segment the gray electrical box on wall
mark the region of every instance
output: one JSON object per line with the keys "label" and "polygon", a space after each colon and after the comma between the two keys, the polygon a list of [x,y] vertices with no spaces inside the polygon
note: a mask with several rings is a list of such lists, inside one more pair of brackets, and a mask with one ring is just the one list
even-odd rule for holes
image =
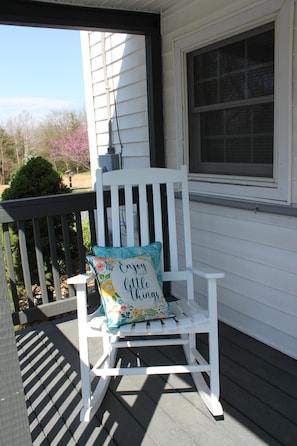
{"label": "gray electrical box on wall", "polygon": [[120,158],[119,154],[111,153],[107,153],[103,155],[99,155],[98,159],[99,163],[99,165],[103,170],[107,171],[116,170],[120,169]]}

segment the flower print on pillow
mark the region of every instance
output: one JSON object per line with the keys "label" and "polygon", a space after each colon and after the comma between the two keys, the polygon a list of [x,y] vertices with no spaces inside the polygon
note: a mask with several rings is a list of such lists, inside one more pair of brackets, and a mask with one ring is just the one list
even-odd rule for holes
{"label": "flower print on pillow", "polygon": [[96,273],[99,285],[106,317],[106,321],[108,329],[113,329],[118,327],[123,324],[153,319],[173,317],[174,315],[171,311],[159,285],[156,273],[149,253],[138,257],[123,259],[100,258],[93,256],[88,256],[88,262],[92,261],[92,268]]}

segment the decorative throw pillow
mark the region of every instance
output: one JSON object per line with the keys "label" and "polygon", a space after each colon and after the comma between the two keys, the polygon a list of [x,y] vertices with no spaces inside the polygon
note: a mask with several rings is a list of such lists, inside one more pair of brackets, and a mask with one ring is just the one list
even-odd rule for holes
{"label": "decorative throw pillow", "polygon": [[153,264],[156,272],[160,287],[162,288],[163,281],[162,278],[161,252],[162,246],[161,242],[154,242],[150,244],[144,246],[116,247],[106,247],[95,245],[92,248],[93,254],[98,257],[101,257],[117,259],[131,258],[146,254],[150,254],[152,259]]}
{"label": "decorative throw pillow", "polygon": [[106,323],[109,330],[115,329],[124,324],[162,318],[174,317],[159,285],[151,257],[148,253],[144,255],[125,259],[116,259],[93,256],[87,256],[87,259],[92,269],[96,274],[99,285],[106,317]]}

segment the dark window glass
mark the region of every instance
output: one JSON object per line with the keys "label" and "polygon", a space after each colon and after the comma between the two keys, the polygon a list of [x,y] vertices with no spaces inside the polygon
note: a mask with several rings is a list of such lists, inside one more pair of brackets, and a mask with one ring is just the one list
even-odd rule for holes
{"label": "dark window glass", "polygon": [[194,172],[272,177],[273,167],[274,96],[274,24],[269,24],[263,27],[256,29],[210,47],[201,49],[188,54],[187,64],[188,70],[189,137],[190,141],[189,153],[190,167],[190,172]]}

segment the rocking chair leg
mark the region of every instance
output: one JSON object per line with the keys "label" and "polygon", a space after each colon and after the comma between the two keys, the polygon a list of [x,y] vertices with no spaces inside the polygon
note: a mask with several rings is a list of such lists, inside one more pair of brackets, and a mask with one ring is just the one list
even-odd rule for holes
{"label": "rocking chair leg", "polygon": [[90,406],[86,407],[85,405],[81,410],[80,415],[80,420],[85,422],[89,422],[97,411],[101,404],[105,396],[110,380],[110,376],[106,377],[102,377],[100,378],[96,388],[91,398]]}
{"label": "rocking chair leg", "polygon": [[215,418],[222,418],[223,416],[223,409],[221,404],[217,398],[213,395],[212,394],[210,389],[204,379],[204,378],[201,373],[192,373],[193,380],[198,391],[203,401],[209,410]]}
{"label": "rocking chair leg", "polygon": [[[212,414],[215,418],[219,418],[223,417],[223,409],[221,404],[219,401],[219,383],[218,356],[218,352],[210,338],[209,341],[210,370],[209,375],[210,385],[208,385],[203,376],[202,373],[194,372],[191,374],[195,385],[203,401],[208,409]],[[196,349],[196,334],[189,334],[188,336],[189,344],[184,346],[184,352],[188,363],[195,363],[196,361],[193,354],[192,355],[191,348]],[[212,333],[210,336],[214,336]]]}
{"label": "rocking chair leg", "polygon": [[223,417],[223,409],[221,404],[219,401],[219,380],[218,349],[216,348],[216,344],[212,342],[211,337],[215,337],[215,334],[211,332],[209,335],[209,359],[210,369],[208,373],[209,377],[209,386],[202,373],[196,372],[192,373],[192,377],[195,385],[203,401],[208,409],[215,418],[222,419]]}
{"label": "rocking chair leg", "polygon": [[[84,405],[81,411],[80,416],[80,420],[85,422],[89,422],[97,411],[102,403],[108,388],[110,382],[111,376],[101,376],[94,391],[90,392],[91,397],[88,405]],[[103,342],[103,353],[106,358],[103,368],[109,368],[114,367],[116,361],[117,349],[115,348],[111,348],[108,336],[103,336],[102,340]],[[89,370],[89,378],[92,372]]]}
{"label": "rocking chair leg", "polygon": [[193,378],[201,396],[206,405],[214,417],[223,417],[223,410],[219,400],[220,389],[219,386],[219,363],[218,340],[217,310],[217,287],[215,278],[208,278],[208,310],[211,323],[211,328],[209,332],[209,360],[210,368],[209,377],[210,383],[208,387],[202,374],[197,373]]}
{"label": "rocking chair leg", "polygon": [[85,284],[77,284],[77,298],[78,320],[79,341],[80,363],[81,376],[82,386],[82,397],[83,407],[89,407],[91,402],[90,370],[89,359],[88,344],[87,337],[83,335],[84,328],[87,323],[87,309]]}
{"label": "rocking chair leg", "polygon": [[[80,415],[81,422],[82,421],[88,422],[96,412],[103,400],[109,384],[110,377],[101,377],[93,393],[91,388],[92,374],[90,363],[88,341],[85,329],[88,320],[87,309],[86,286],[83,282],[82,283],[77,284],[77,299],[78,321],[79,340],[80,362],[82,389],[82,407]],[[116,351],[114,348],[111,352],[108,336],[103,336],[103,349],[107,359],[106,359],[104,367],[113,367],[116,357]]]}
{"label": "rocking chair leg", "polygon": [[208,280],[209,311],[211,322],[211,329],[209,333],[209,361],[211,365],[210,380],[210,384],[211,398],[218,402],[220,393],[219,382],[219,362],[218,339],[218,333],[217,310],[217,287],[215,278]]}

